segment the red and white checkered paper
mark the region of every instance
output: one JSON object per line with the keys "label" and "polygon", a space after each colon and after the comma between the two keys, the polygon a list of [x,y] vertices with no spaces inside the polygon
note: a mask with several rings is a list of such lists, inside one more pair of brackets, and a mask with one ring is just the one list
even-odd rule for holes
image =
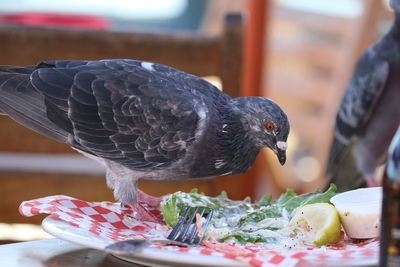
{"label": "red and white checkered paper", "polygon": [[[171,229],[164,225],[136,220],[132,217],[132,209],[124,208],[122,212],[119,204],[108,202],[88,202],[67,196],[57,195],[23,202],[18,209],[23,216],[31,216],[39,214],[49,214],[58,219],[89,232],[110,243],[130,238],[147,239],[156,239],[165,238]],[[375,239],[360,243],[352,243],[348,240],[335,245],[320,247],[305,247],[301,249],[284,249],[276,250],[266,249],[262,244],[238,245],[223,245],[204,242],[202,246],[193,247],[163,246],[157,244],[151,245],[156,248],[184,253],[190,253],[194,255],[206,255],[222,257],[242,261],[254,266],[310,266],[311,262],[313,266],[353,264],[357,262],[378,262],[379,240]],[[160,216],[160,210],[152,210],[153,215]]]}

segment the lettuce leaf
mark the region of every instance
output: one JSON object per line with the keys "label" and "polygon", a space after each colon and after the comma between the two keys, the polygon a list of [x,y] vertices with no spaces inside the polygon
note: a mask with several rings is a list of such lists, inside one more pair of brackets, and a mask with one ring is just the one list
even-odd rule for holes
{"label": "lettuce leaf", "polygon": [[175,226],[178,221],[179,217],[179,210],[176,204],[177,195],[171,195],[171,197],[163,204],[162,209],[163,217],[166,224],[172,227],[173,226]]}
{"label": "lettuce leaf", "polygon": [[330,199],[336,194],[337,186],[331,183],[327,191],[321,193],[319,189],[312,193],[297,195],[293,190],[289,189],[282,195],[276,200],[275,204],[286,209],[290,213],[297,208],[308,204],[319,203],[330,203]]}

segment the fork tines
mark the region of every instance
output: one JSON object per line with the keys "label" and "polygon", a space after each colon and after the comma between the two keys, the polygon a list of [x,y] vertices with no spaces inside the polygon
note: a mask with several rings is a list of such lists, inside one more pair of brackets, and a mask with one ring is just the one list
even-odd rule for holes
{"label": "fork tines", "polygon": [[[178,221],[176,225],[166,239],[168,239],[181,242],[192,245],[193,244],[199,244],[206,231],[210,221],[213,215],[213,210],[203,207],[198,207],[194,208],[188,207]],[[201,234],[198,233],[198,228],[196,224],[195,219],[197,212],[202,217],[206,210],[209,210],[205,220],[201,228]],[[192,213],[189,212],[192,208]]]}

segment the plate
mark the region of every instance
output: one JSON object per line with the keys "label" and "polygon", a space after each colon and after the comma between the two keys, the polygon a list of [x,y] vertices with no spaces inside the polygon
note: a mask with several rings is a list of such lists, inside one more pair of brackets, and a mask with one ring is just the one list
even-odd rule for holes
{"label": "plate", "polygon": [[[222,257],[210,255],[203,255],[195,253],[191,253],[165,250],[158,248],[149,247],[144,249],[137,253],[131,256],[113,255],[126,261],[138,264],[163,267],[184,266],[194,266],[201,267],[205,266],[228,267],[244,267],[253,266],[246,263]],[[107,246],[114,242],[101,237],[81,228],[78,228],[66,222],[49,215],[42,221],[42,228],[48,233],[60,239],[94,249],[103,250]],[[319,264],[323,264],[323,266],[375,266],[379,263],[376,258],[362,259],[347,259],[343,258],[344,261],[326,258],[325,262],[315,259],[302,261],[301,264],[294,264],[296,265],[307,266],[307,262],[314,265]],[[349,250],[349,254],[355,251]]]}

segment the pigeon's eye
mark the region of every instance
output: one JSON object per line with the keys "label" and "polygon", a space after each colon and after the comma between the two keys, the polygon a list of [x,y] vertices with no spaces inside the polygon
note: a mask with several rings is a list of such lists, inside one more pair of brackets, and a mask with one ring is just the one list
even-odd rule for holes
{"label": "pigeon's eye", "polygon": [[266,130],[271,131],[275,129],[276,128],[274,124],[272,123],[267,123],[263,126],[265,126]]}

